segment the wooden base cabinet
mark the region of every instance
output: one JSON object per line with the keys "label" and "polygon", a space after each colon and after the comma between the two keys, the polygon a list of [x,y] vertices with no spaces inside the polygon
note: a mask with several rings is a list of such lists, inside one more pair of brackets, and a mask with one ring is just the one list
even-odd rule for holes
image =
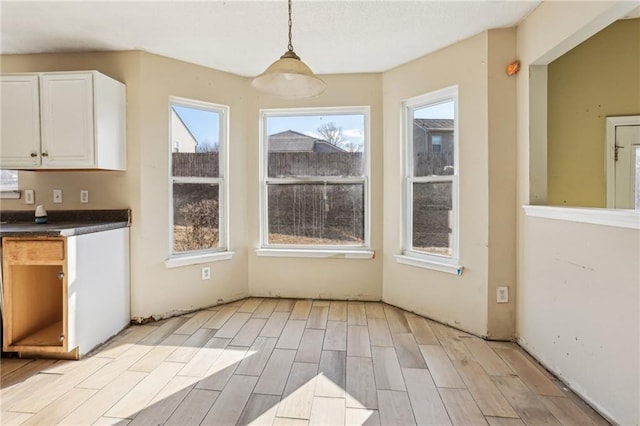
{"label": "wooden base cabinet", "polygon": [[2,241],[3,287],[3,350],[25,354],[35,354],[73,358],[79,358],[127,326],[130,320],[129,259],[129,228],[112,230],[70,237],[41,238],[5,237]]}

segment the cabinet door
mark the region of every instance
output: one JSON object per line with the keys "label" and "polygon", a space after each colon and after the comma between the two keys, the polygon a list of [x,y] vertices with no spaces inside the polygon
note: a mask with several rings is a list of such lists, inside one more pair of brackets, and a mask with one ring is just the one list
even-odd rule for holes
{"label": "cabinet door", "polygon": [[31,240],[27,238],[4,238],[2,259],[3,263],[3,346],[4,350],[23,352],[61,353],[68,351],[67,338],[68,333],[67,320],[67,302],[68,298],[64,241],[59,238],[43,240]]}
{"label": "cabinet door", "polygon": [[93,77],[91,73],[65,73],[61,74],[43,74],[40,81],[41,95],[42,137],[42,167],[47,168],[90,168],[95,166],[94,141]]}
{"label": "cabinet door", "polygon": [[40,121],[38,75],[16,75],[14,76],[2,76],[0,80],[0,94],[1,98],[0,117],[1,126],[0,141],[0,167],[17,169],[26,168],[32,168],[40,165]]}

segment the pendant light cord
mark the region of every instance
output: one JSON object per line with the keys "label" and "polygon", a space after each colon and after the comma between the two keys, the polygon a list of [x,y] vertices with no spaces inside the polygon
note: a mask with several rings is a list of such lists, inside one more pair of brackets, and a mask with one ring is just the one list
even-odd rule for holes
{"label": "pendant light cord", "polygon": [[288,0],[288,50],[293,52],[292,37],[292,0]]}

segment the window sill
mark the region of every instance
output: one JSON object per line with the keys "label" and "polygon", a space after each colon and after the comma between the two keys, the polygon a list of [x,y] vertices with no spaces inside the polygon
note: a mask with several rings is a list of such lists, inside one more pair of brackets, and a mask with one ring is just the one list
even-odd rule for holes
{"label": "window sill", "polygon": [[404,255],[396,255],[396,261],[401,264],[417,267],[434,270],[451,274],[456,275],[462,275],[464,267],[456,263],[452,264],[445,263],[434,261],[429,259],[425,259]]}
{"label": "window sill", "polygon": [[227,260],[231,260],[235,252],[225,251],[223,252],[208,253],[200,254],[178,255],[173,256],[164,261],[167,269],[173,268],[207,263]]}
{"label": "window sill", "polygon": [[0,199],[20,199],[21,197],[21,191],[19,190],[0,190]]}
{"label": "window sill", "polygon": [[552,206],[530,205],[524,205],[523,208],[527,217],[534,217],[567,221],[623,228],[636,229],[640,229],[640,212],[632,210],[628,210],[597,208],[583,208]]}
{"label": "window sill", "polygon": [[375,252],[371,250],[315,250],[293,249],[268,249],[262,248],[260,249],[256,249],[256,254],[261,257],[287,257],[310,258],[324,258],[347,259],[373,259],[375,255]]}

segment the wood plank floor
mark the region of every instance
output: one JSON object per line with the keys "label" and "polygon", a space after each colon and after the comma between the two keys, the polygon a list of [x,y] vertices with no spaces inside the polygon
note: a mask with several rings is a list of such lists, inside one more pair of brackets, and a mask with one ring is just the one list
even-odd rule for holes
{"label": "wood plank floor", "polygon": [[513,343],[489,342],[382,303],[248,298],[240,301],[141,326],[130,327],[80,361],[59,361],[3,358],[1,362],[0,425],[27,424],[110,425],[235,425],[472,425],[525,424],[608,425],[606,421]]}

